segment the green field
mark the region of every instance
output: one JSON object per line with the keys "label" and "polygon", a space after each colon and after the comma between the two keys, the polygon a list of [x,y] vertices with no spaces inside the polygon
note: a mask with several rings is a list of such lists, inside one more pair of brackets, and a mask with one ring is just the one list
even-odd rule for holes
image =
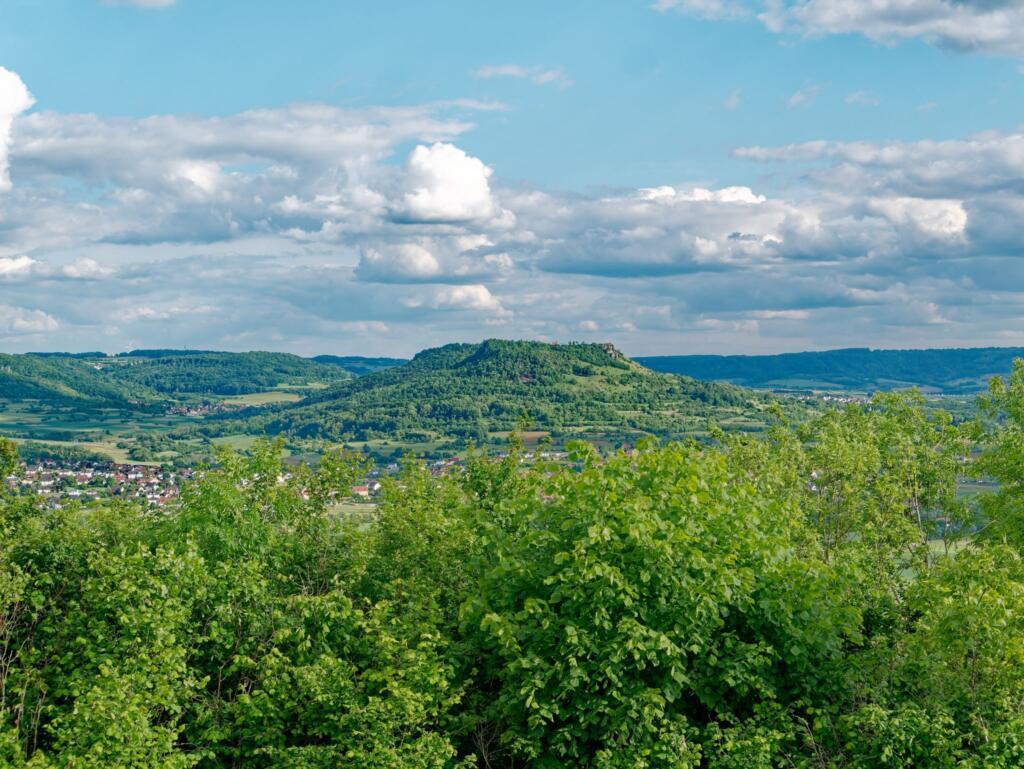
{"label": "green field", "polygon": [[282,389],[274,389],[276,390],[233,396],[228,396],[223,398],[224,402],[229,403],[247,406],[258,406],[298,402],[302,397],[300,394]]}
{"label": "green field", "polygon": [[236,450],[249,450],[256,442],[259,437],[248,435],[229,435],[211,439],[211,443],[217,446],[226,446]]}
{"label": "green field", "polygon": [[[32,442],[55,447],[73,447],[106,455],[112,462],[122,464],[147,464],[151,465],[160,464],[157,462],[136,462],[131,460],[126,449],[121,448],[110,442],[96,441],[70,441],[36,440],[34,438]],[[28,441],[23,438],[13,438],[15,443],[24,443]]]}
{"label": "green field", "polygon": [[103,454],[120,463],[154,464],[202,449],[198,439],[174,442],[174,449],[169,444],[150,456],[132,458],[129,453],[143,435],[147,439],[163,439],[172,431],[197,425],[203,420],[199,417],[104,408],[89,408],[58,406],[31,401],[9,402],[0,401],[0,434],[14,439],[19,442],[32,441],[54,446],[74,446]]}

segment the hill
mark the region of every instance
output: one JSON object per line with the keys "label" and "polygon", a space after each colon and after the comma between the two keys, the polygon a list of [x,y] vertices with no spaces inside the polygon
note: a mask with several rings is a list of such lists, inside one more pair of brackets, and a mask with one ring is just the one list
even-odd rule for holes
{"label": "hill", "polygon": [[199,352],[151,350],[133,352],[105,365],[104,371],[115,381],[131,387],[144,387],[169,396],[190,395],[243,395],[269,390],[282,385],[299,386],[330,383],[351,378],[352,374],[340,368],[286,353],[256,352],[237,353],[223,352]]}
{"label": "hill", "polygon": [[858,348],[759,356],[731,356],[697,355],[640,357],[638,361],[654,370],[760,388],[799,389],[887,390],[916,386],[927,392],[950,394],[969,394],[984,390],[991,376],[1009,374],[1014,358],[1024,357],[1024,347],[1001,348],[882,350]]}
{"label": "hill", "polygon": [[14,402],[35,400],[58,404],[118,407],[151,402],[158,399],[155,393],[147,388],[127,385],[112,379],[93,364],[82,358],[51,355],[39,356],[33,354],[17,355],[0,354],[0,399]]}
{"label": "hill", "polygon": [[620,437],[638,433],[677,435],[703,429],[709,415],[727,419],[751,414],[756,396],[739,388],[654,372],[623,356],[610,345],[586,344],[555,345],[537,342],[489,340],[480,344],[452,344],[419,353],[408,363],[364,376],[310,396],[300,404],[254,415],[245,428],[299,437],[362,441],[384,438],[427,441],[442,438],[484,440],[489,434],[512,429],[524,414],[536,428],[560,434],[584,431],[589,435],[605,433]]}
{"label": "hill", "polygon": [[340,367],[356,376],[362,376],[382,370],[399,366],[408,363],[407,359],[380,357],[320,355],[311,358],[316,362]]}

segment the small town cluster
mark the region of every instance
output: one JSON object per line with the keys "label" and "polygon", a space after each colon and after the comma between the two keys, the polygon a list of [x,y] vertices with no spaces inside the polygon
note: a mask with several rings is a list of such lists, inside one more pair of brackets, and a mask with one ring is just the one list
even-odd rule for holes
{"label": "small town cluster", "polygon": [[[8,476],[4,481],[9,489],[21,494],[34,494],[44,499],[50,507],[57,509],[70,502],[87,502],[105,499],[119,499],[145,503],[154,508],[163,508],[177,500],[183,484],[195,477],[196,471],[191,468],[170,468],[139,464],[100,463],[86,460],[43,459],[25,464],[19,473]],[[364,481],[350,488],[353,499],[368,502],[374,501],[381,488],[378,470],[372,470]],[[451,467],[451,460],[437,463],[436,473],[442,467]],[[397,472],[399,465],[389,465],[384,472]],[[282,483],[291,476],[286,473],[281,476]]]}
{"label": "small town cluster", "polygon": [[119,499],[144,501],[154,507],[164,507],[178,497],[182,483],[190,479],[195,472],[189,468],[170,469],[138,464],[106,464],[83,460],[75,461],[47,459],[28,463],[21,474],[6,478],[7,485],[24,493],[33,493],[42,497],[53,507],[59,507],[67,501],[90,501],[98,499]]}
{"label": "small town cluster", "polygon": [[[43,498],[52,508],[59,508],[70,502],[87,502],[105,499],[116,499],[144,502],[154,508],[163,508],[177,500],[183,484],[195,478],[196,470],[185,467],[172,468],[142,464],[105,463],[86,460],[67,460],[48,458],[26,463],[20,472],[2,480],[10,490],[23,494],[33,494]],[[397,475],[400,465],[393,463],[371,470],[363,481],[350,487],[351,495],[354,501],[375,502],[381,489],[380,476]],[[428,467],[432,475],[441,475],[461,469],[464,460],[455,456],[429,462]],[[526,452],[523,460],[563,461],[567,455],[562,451]],[[502,453],[495,455],[495,460],[503,459],[506,455]],[[291,474],[282,474],[281,481],[287,480]]]}

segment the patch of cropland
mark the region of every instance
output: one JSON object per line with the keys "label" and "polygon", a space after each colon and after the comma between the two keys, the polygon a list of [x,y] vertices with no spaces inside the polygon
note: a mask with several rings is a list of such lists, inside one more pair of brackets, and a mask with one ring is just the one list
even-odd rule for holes
{"label": "patch of cropland", "polygon": [[188,352],[169,350],[134,351],[105,365],[104,371],[115,381],[131,387],[144,387],[168,396],[209,395],[243,395],[262,392],[283,386],[306,386],[327,384],[351,378],[352,374],[344,369],[286,353],[256,352],[237,353],[223,352]]}
{"label": "patch of cropland", "polygon": [[640,357],[638,361],[651,369],[709,380],[725,381],[749,387],[803,390],[891,390],[916,386],[927,392],[949,394],[968,394],[983,391],[991,377],[1009,375],[1014,358],[1024,358],[1024,347],[998,348],[885,350],[858,348],[759,356],[740,356],[693,355]]}
{"label": "patch of cropland", "polygon": [[559,345],[536,342],[489,340],[479,344],[452,344],[421,352],[405,365],[370,374],[311,395],[300,404],[254,415],[242,429],[303,438],[364,441],[381,438],[427,441],[442,438],[483,440],[493,433],[512,429],[524,418],[531,426],[557,434],[576,431],[624,436],[640,433],[677,436],[704,429],[709,416],[723,421],[740,420],[757,429],[760,403],[756,395],[737,387],[654,372],[627,358],[610,345],[588,344]]}
{"label": "patch of cropland", "polygon": [[123,407],[134,404],[147,404],[159,399],[152,390],[138,384],[121,382],[110,377],[87,359],[52,355],[40,356],[32,354],[16,355],[0,354],[0,400],[11,402],[38,401],[47,403]]}
{"label": "patch of cropland", "polygon": [[328,355],[313,356],[312,360],[324,364],[338,366],[342,368],[356,376],[363,376],[383,370],[403,365],[410,362],[406,359],[382,357],[344,356]]}

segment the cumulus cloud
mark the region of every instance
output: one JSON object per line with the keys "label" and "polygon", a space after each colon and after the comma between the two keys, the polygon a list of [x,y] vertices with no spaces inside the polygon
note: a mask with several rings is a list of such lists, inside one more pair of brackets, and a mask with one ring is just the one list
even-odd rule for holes
{"label": "cumulus cloud", "polygon": [[35,102],[34,98],[18,75],[0,65],[0,193],[11,188],[11,182],[9,172],[9,159],[8,155],[11,142],[11,133],[15,118],[30,108]]}
{"label": "cumulus cloud", "polygon": [[406,189],[398,214],[409,221],[430,222],[461,222],[489,217],[495,212],[489,181],[493,170],[481,161],[449,143],[438,142],[428,146],[419,144],[408,156],[405,167],[406,177],[404,181]]}
{"label": "cumulus cloud", "polygon": [[27,256],[22,255],[15,257],[8,257],[0,258],[0,279],[7,279],[22,278],[31,274],[33,268],[37,263],[36,261]]}
{"label": "cumulus cloud", "polygon": [[363,279],[391,282],[423,281],[436,278],[441,273],[441,266],[438,260],[427,248],[415,243],[404,243],[393,247],[365,248],[357,272]]}
{"label": "cumulus cloud", "polygon": [[485,285],[479,284],[456,286],[447,286],[439,288],[434,292],[433,303],[434,308],[467,310],[488,313],[497,318],[507,317],[509,313]]}
{"label": "cumulus cloud", "polygon": [[54,331],[58,328],[59,324],[55,318],[43,311],[23,308],[6,304],[0,304],[0,334],[20,335],[25,334],[35,334]]}
{"label": "cumulus cloud", "polygon": [[0,281],[26,280],[32,278],[48,280],[94,280],[109,277],[116,272],[113,268],[101,265],[95,259],[79,258],[65,264],[52,264],[39,261],[25,255],[6,257],[0,257]]}
{"label": "cumulus cloud", "polygon": [[1016,57],[1024,56],[1024,0],[864,0],[683,0],[658,0],[653,7],[659,10],[675,10],[707,18],[739,18],[756,17],[771,31],[810,36],[842,34],[859,34],[879,42],[888,43],[910,38],[919,38],[939,47],[960,51],[973,51]]}
{"label": "cumulus cloud", "polygon": [[456,235],[448,236],[422,237],[414,241],[381,244],[363,247],[355,275],[362,280],[385,283],[461,283],[474,282],[484,278],[496,278],[507,274],[515,267],[509,253],[495,250],[493,242],[485,235]]}

